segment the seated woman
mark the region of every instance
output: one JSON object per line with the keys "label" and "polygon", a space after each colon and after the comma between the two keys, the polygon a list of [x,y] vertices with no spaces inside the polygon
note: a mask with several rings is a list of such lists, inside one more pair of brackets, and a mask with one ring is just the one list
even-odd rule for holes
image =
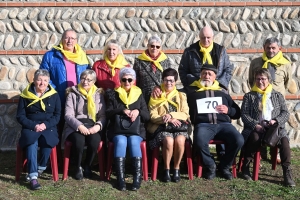
{"label": "seated woman", "polygon": [[284,98],[282,94],[272,89],[271,76],[267,69],[260,69],[255,72],[255,84],[249,93],[245,94],[241,109],[241,116],[244,124],[244,128],[242,134],[245,140],[244,151],[244,160],[242,169],[243,177],[247,180],[251,180],[251,177],[249,169],[249,165],[252,160],[255,153],[261,145],[261,140],[266,128],[270,125],[277,123],[279,124],[279,133],[281,138],[277,145],[280,150],[281,165],[283,170],[284,182],[286,186],[295,186],[294,180],[293,182],[290,164],[291,156],[289,141],[285,128],[285,124],[289,118],[289,113]]}
{"label": "seated woman", "polygon": [[121,47],[116,40],[112,40],[108,41],[104,48],[103,55],[103,59],[95,62],[92,69],[96,72],[96,86],[100,88],[100,87],[104,89],[104,90],[116,88],[120,86],[119,73],[120,69],[124,67],[130,67],[123,54]]}
{"label": "seated woman", "polygon": [[[106,122],[105,109],[106,108],[104,98],[102,94],[103,90],[98,88],[94,85],[96,80],[96,73],[92,70],[86,70],[81,73],[80,78],[80,82],[77,86],[73,86],[67,89],[68,94],[66,99],[65,116],[65,120],[66,124],[65,129],[63,133],[62,140],[63,144],[66,139],[72,142],[72,149],[74,149],[75,153],[77,168],[75,176],[76,179],[79,180],[83,179],[83,176],[87,178],[91,178],[92,174],[91,167],[92,162],[96,154],[101,138],[99,131],[101,131]],[[85,144],[87,146],[87,150],[86,155],[83,171],[81,165],[82,156]]]}
{"label": "seated woman", "polygon": [[[30,185],[32,190],[40,189],[41,187],[37,180],[38,176],[46,169],[46,165],[53,147],[57,145],[59,141],[56,127],[60,119],[61,111],[61,105],[59,95],[49,83],[50,79],[50,76],[48,71],[44,69],[38,69],[35,73],[33,83],[31,83],[25,88],[20,96],[16,117],[18,121],[22,126],[21,136],[19,142],[20,147],[26,150],[28,172],[28,176],[30,180]],[[37,152],[39,146],[41,154],[39,161],[37,161]]]}
{"label": "seated woman", "polygon": [[176,126],[181,126],[181,122],[178,120],[182,120],[186,121],[189,117],[189,108],[188,108],[186,95],[184,93],[178,92],[175,85],[178,78],[178,74],[176,70],[170,68],[163,70],[162,77],[162,83],[161,87],[162,93],[160,97],[155,99],[151,96],[149,103],[149,108],[151,119],[147,126],[147,129],[151,134],[156,133],[152,137],[153,139],[149,141],[150,150],[158,146],[162,143],[163,148],[162,152],[164,163],[164,174],[163,181],[168,182],[171,180],[170,175],[170,161],[174,153],[174,167],[172,180],[175,182],[180,182],[180,171],[179,169],[181,160],[184,152],[184,148],[185,140],[189,137],[187,131],[182,132],[178,132],[172,133],[164,131],[157,131],[157,130],[161,124],[170,123],[174,124]]}
{"label": "seated woman", "polygon": [[[131,159],[132,157],[133,179],[132,190],[136,190],[140,188],[141,180],[141,172],[142,168],[141,163],[142,152],[141,154],[140,144],[146,135],[144,125],[150,118],[148,110],[140,88],[134,85],[136,77],[135,71],[131,68],[121,68],[119,76],[121,83],[121,87],[114,90],[107,90],[106,94],[108,99],[108,103],[106,112],[106,116],[110,121],[108,125],[107,135],[108,139],[114,143],[114,159],[115,169],[117,174],[118,190],[126,190],[124,175],[125,164],[126,149],[128,145]],[[126,134],[121,132],[115,132],[115,128],[118,124],[117,125],[118,121],[115,121],[116,115],[128,116],[132,122],[136,123],[138,122],[134,122],[139,119],[138,116],[140,116],[140,123],[139,132],[130,134]]]}

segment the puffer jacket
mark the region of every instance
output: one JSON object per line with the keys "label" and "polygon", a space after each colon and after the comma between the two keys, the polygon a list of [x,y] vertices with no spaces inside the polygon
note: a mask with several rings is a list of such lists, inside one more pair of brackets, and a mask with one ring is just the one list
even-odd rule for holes
{"label": "puffer jacket", "polygon": [[[60,51],[53,48],[53,49],[47,52],[46,52],[40,65],[40,69],[45,69],[49,71],[50,75],[50,84],[55,88],[58,93],[59,94],[62,105],[62,107],[64,107],[66,98],[65,95],[65,91],[68,86],[67,81],[67,73],[63,57],[63,55]],[[89,64],[82,65],[76,64],[76,69],[77,83],[81,82],[80,81],[80,74],[85,70],[90,68]]]}
{"label": "puffer jacket", "polygon": [[[185,49],[181,59],[180,64],[178,69],[180,78],[183,85],[185,87],[189,86],[194,81],[199,79],[202,66],[203,55],[200,51],[199,41],[189,46]],[[213,65],[218,69],[216,78],[220,84],[221,87],[227,89],[232,76],[232,72],[235,65],[231,64],[228,56],[224,47],[213,42],[213,48],[210,53],[212,58]]]}

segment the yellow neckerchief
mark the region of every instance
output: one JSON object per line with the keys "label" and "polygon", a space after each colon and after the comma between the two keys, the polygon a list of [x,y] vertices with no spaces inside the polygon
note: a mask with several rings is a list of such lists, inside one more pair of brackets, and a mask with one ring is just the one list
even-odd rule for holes
{"label": "yellow neckerchief", "polygon": [[266,106],[267,96],[270,92],[271,94],[272,88],[272,84],[269,84],[264,91],[260,89],[256,86],[256,84],[252,87],[251,91],[257,92],[262,95],[262,100],[263,112],[267,111],[266,110]]}
{"label": "yellow neckerchief", "polygon": [[162,61],[163,61],[167,59],[167,57],[161,50],[160,55],[156,60],[154,60],[147,55],[145,50],[141,55],[138,56],[138,59],[147,61],[152,62],[153,62],[156,67],[162,72],[163,72],[163,69],[160,63]]}
{"label": "yellow neckerchief", "polygon": [[96,106],[94,101],[93,96],[96,92],[98,88],[94,85],[90,88],[88,92],[82,87],[81,83],[79,83],[78,86],[78,90],[81,94],[85,96],[87,100],[88,114],[92,119],[95,123],[96,121]]}
{"label": "yellow neckerchief", "polygon": [[200,91],[211,90],[221,90],[221,86],[220,88],[219,83],[216,79],[214,82],[212,86],[206,87],[204,86],[200,83],[201,79],[195,81],[191,84],[189,85],[191,86],[195,86],[199,88],[200,89],[196,91],[198,92]]}
{"label": "yellow neckerchief", "polygon": [[177,90],[175,85],[174,89],[167,95],[166,96],[166,92],[164,87],[162,83],[161,85],[162,93],[160,97],[156,99],[154,99],[151,95],[150,99],[149,104],[148,104],[150,108],[156,105],[158,105],[158,107],[160,107],[168,102],[174,106],[175,106],[177,111],[178,111],[178,106],[173,100],[172,102],[172,98],[176,96],[178,94],[178,90]]}
{"label": "yellow neckerchief", "polygon": [[274,57],[270,59],[267,57],[265,52],[263,52],[262,59],[265,61],[262,67],[263,68],[268,68],[268,64],[269,62],[273,64],[277,67],[280,67],[278,66],[290,63],[287,59],[283,57],[282,51],[279,51]]}
{"label": "yellow neckerchief", "polygon": [[142,93],[141,89],[138,87],[133,85],[130,90],[129,95],[127,95],[127,93],[125,89],[121,87],[115,89],[115,91],[119,93],[119,96],[122,101],[126,106],[129,110],[129,105],[137,101],[140,96]]}
{"label": "yellow neckerchief", "polygon": [[33,104],[38,103],[36,102],[40,101],[41,106],[44,111],[47,111],[44,109],[46,109],[45,105],[43,101],[43,99],[48,97],[56,93],[57,93],[54,88],[50,85],[49,84],[50,90],[47,91],[49,92],[43,93],[45,94],[41,97],[39,97],[35,94],[29,91],[29,89],[31,85],[30,83],[23,91],[20,96],[27,99],[32,99],[33,101],[26,107],[28,107]]}
{"label": "yellow neckerchief", "polygon": [[208,65],[209,64],[213,64],[212,61],[212,59],[210,53],[212,51],[213,47],[213,42],[211,43],[209,47],[206,48],[202,46],[200,42],[199,41],[200,51],[201,52],[203,53],[203,58],[202,63],[205,64],[207,60]]}
{"label": "yellow neckerchief", "polygon": [[75,53],[68,51],[64,50],[63,47],[62,42],[59,42],[61,43],[57,46],[53,46],[53,48],[54,48],[61,51],[65,57],[69,60],[74,62],[75,63],[80,65],[89,64],[89,62],[85,53],[77,43],[74,47],[75,49]]}
{"label": "yellow neckerchief", "polygon": [[126,66],[127,64],[128,66],[128,62],[124,59],[126,58],[121,54],[119,54],[116,59],[113,63],[109,60],[107,56],[105,56],[105,59],[104,57],[106,63],[110,68],[111,66],[111,70],[112,76],[115,76],[115,68],[121,69],[122,68]]}

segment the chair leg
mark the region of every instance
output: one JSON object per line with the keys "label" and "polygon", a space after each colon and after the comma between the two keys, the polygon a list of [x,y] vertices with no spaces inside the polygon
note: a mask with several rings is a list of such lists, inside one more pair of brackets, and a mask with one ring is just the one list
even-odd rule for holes
{"label": "chair leg", "polygon": [[103,141],[100,141],[100,143],[97,151],[98,155],[99,171],[100,175],[100,179],[103,180],[105,179],[105,175],[104,162],[104,152]]}
{"label": "chair leg", "polygon": [[197,177],[200,178],[202,177],[202,167],[203,169],[202,164],[203,166],[202,161],[201,159],[202,159],[200,155],[198,155],[197,158]]}
{"label": "chair leg", "polygon": [[238,172],[241,172],[242,171],[242,167],[244,158],[244,154],[242,150],[241,149],[240,153],[238,167]]}
{"label": "chair leg", "polygon": [[142,141],[140,145],[141,146],[142,156],[142,161],[143,175],[143,179],[144,181],[148,181],[148,168],[147,153],[146,142],[144,141]]}
{"label": "chair leg", "polygon": [[272,166],[272,170],[276,170],[277,161],[278,147],[277,146],[273,148],[272,149],[273,152],[271,152],[271,158]]}
{"label": "chair leg", "polygon": [[61,179],[66,180],[68,177],[68,170],[69,166],[70,152],[72,144],[70,141],[66,141],[65,143],[64,154],[64,158],[63,173],[63,178]]}
{"label": "chair leg", "polygon": [[15,177],[15,181],[19,181],[20,177],[20,167],[22,160],[23,162],[22,154],[22,150],[19,145],[18,143],[17,147],[16,158],[16,162]]}
{"label": "chair leg", "polygon": [[192,157],[192,153],[191,146],[189,141],[186,141],[185,144],[185,152],[187,163],[188,170],[189,180],[193,180],[193,168]]}
{"label": "chair leg", "polygon": [[57,158],[57,154],[56,147],[53,147],[51,151],[50,157],[52,172],[53,179],[55,182],[58,181],[58,167]]}
{"label": "chair leg", "polygon": [[233,161],[232,168],[232,173],[234,178],[237,178],[237,174],[236,163],[236,156]]}
{"label": "chair leg", "polygon": [[157,178],[158,161],[159,153],[159,146],[155,148],[154,148],[152,152],[152,166],[151,177],[152,181],[155,181]]}
{"label": "chair leg", "polygon": [[108,145],[108,155],[107,162],[106,175],[106,179],[109,180],[110,180],[110,176],[112,171],[112,164],[113,156],[114,144],[111,142],[109,142]]}
{"label": "chair leg", "polygon": [[254,157],[253,170],[253,178],[251,178],[255,181],[259,180],[258,179],[259,170],[260,166],[260,149],[255,153]]}

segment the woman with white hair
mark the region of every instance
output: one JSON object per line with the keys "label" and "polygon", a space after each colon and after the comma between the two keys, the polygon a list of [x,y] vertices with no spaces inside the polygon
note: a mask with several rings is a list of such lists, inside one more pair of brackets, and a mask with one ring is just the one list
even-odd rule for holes
{"label": "woman with white hair", "polygon": [[111,40],[109,41],[108,41],[104,48],[103,55],[103,59],[95,62],[92,69],[96,72],[96,76],[97,78],[96,83],[95,83],[97,87],[102,88],[105,90],[110,89],[116,88],[120,86],[119,73],[120,69],[124,67],[130,67],[129,63],[126,60],[123,54],[121,47],[116,40]]}
{"label": "woman with white hair", "polygon": [[154,36],[150,37],[148,41],[147,49],[140,55],[135,60],[133,68],[136,72],[137,76],[136,85],[141,88],[143,94],[146,102],[148,103],[151,95],[151,93],[155,86],[160,87],[162,78],[162,73],[165,69],[170,68],[170,61],[166,55],[161,51],[162,42],[160,38],[154,35]]}
{"label": "woman with white hair", "polygon": [[[107,138],[114,143],[114,162],[117,175],[118,189],[121,190],[126,190],[124,175],[125,167],[126,148],[128,147],[132,161],[133,175],[133,179],[132,190],[136,190],[140,188],[141,180],[141,172],[142,168],[141,164],[142,160],[142,155],[140,147],[140,143],[146,138],[146,132],[143,124],[151,118],[145,101],[143,97],[141,89],[134,85],[136,78],[135,71],[131,68],[122,68],[119,74],[119,78],[122,85],[114,90],[107,90],[106,93],[108,99],[106,115],[109,120],[109,124],[107,128]],[[116,128],[121,121],[116,119],[118,116],[127,118],[132,123],[140,123],[136,130],[126,134],[123,130],[118,132]]]}

